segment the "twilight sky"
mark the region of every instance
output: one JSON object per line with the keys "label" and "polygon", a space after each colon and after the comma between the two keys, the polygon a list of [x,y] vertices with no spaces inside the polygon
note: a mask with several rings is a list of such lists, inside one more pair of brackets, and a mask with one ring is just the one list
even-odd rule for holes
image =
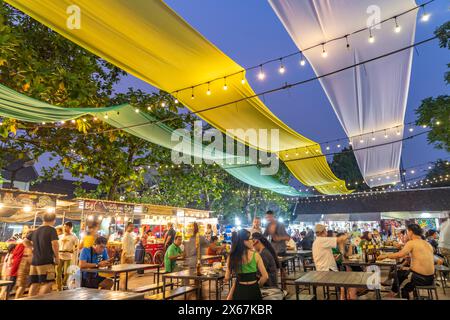
{"label": "twilight sky", "polygon": [[[213,0],[208,1],[202,0],[165,0],[168,5],[208,39],[243,67],[253,66],[270,59],[282,56],[298,50],[266,0],[229,0],[225,1]],[[265,103],[279,118],[301,134],[318,142],[331,140],[345,136],[336,116],[318,81],[268,95],[262,98]],[[411,83],[405,121],[407,123],[415,120],[414,110],[423,98],[449,93],[444,81],[444,74],[449,58],[447,50],[439,48],[438,42],[434,41],[419,47],[414,56]],[[248,80],[256,92],[281,86],[286,82],[292,82],[306,79],[315,76],[310,67],[299,67],[298,56],[284,61],[287,74],[280,76],[277,71],[278,65],[274,64],[265,69],[267,77],[263,82],[257,81],[255,72],[248,72]],[[404,167],[409,167],[429,161],[450,156],[444,151],[439,151],[428,145],[425,135],[404,142],[402,154]],[[437,0],[426,8],[431,14],[430,22],[417,22],[416,41],[431,37],[434,30],[449,19],[449,9],[447,0]],[[153,87],[129,75],[117,87],[117,91],[124,91],[129,87],[139,88],[146,91],[153,91]],[[425,0],[417,0],[418,5]]]}

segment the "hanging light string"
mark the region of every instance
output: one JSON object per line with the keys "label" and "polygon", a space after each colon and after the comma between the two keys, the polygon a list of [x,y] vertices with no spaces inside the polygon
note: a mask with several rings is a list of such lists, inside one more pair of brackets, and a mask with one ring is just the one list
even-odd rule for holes
{"label": "hanging light string", "polygon": [[[354,64],[350,66],[333,71],[329,73],[314,77],[304,80],[288,84],[288,83],[280,87],[260,92],[250,96],[245,97],[229,102],[196,111],[187,111],[185,115],[197,115],[209,111],[229,106],[236,106],[237,103],[280,91],[288,89],[324,78],[374,61],[379,60],[404,51],[430,42],[438,38],[438,36],[434,36],[429,38],[405,47],[382,55],[377,57]],[[174,116],[163,119],[153,120],[127,126],[113,128],[94,132],[80,133],[80,135],[94,135],[103,133],[107,133],[149,125],[156,124],[162,124],[173,120],[177,120],[180,116]],[[69,120],[73,125],[76,121],[74,120]],[[37,125],[37,127],[48,127],[44,125]],[[61,121],[60,123],[63,125],[67,122]],[[104,117],[104,119],[108,117],[107,112]],[[440,125],[439,120],[435,124]],[[362,134],[365,135],[370,134],[373,132]],[[310,146],[318,145],[316,143]],[[387,130],[386,128],[379,131]],[[341,139],[347,139],[346,137]],[[82,120],[85,122],[86,119]],[[398,127],[403,125],[399,125]]]}
{"label": "hanging light string", "polygon": [[210,80],[186,87],[175,90],[170,93],[173,95],[177,95],[183,91],[202,86],[234,76],[239,75],[243,76],[245,72],[257,69],[260,69],[257,77],[260,81],[265,79],[265,74],[263,70],[264,66],[276,62],[280,63],[279,72],[282,76],[286,70],[283,61],[289,58],[300,55],[301,56],[300,65],[303,66],[307,63],[304,59],[304,53],[318,47],[322,47],[322,56],[327,59],[328,53],[326,50],[326,46],[331,43],[341,40],[346,40],[347,48],[350,48],[349,37],[360,33],[367,32],[369,33],[369,42],[372,43],[376,41],[372,33],[374,28],[390,21],[394,21],[395,25],[394,31],[397,33],[401,31],[401,27],[398,22],[398,18],[405,15],[422,8],[424,12],[420,21],[425,22],[429,21],[430,14],[425,9],[426,6],[437,0],[431,0],[419,5],[418,5],[400,13],[373,24],[371,26],[362,28],[348,34],[337,37],[306,48],[283,56],[265,61],[256,65],[251,66],[239,71],[215,78]]}

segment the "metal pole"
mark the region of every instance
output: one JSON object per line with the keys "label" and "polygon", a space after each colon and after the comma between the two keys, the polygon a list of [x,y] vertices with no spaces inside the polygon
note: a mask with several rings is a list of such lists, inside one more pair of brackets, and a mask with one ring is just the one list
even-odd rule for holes
{"label": "metal pole", "polygon": [[33,225],[33,230],[36,226],[37,212],[37,211],[36,209],[35,213]]}

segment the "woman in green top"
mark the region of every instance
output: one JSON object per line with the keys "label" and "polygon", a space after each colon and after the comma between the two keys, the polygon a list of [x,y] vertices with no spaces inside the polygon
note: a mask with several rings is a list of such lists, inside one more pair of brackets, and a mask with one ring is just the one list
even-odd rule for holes
{"label": "woman in green top", "polygon": [[[229,281],[232,275],[236,275],[236,279],[227,297],[227,300],[261,300],[262,298],[260,288],[268,279],[268,275],[261,257],[253,248],[250,232],[244,229],[242,229],[237,232],[233,232],[232,239],[232,247],[227,262],[227,269],[225,277],[225,281]],[[257,276],[258,272],[261,276],[258,280]]]}

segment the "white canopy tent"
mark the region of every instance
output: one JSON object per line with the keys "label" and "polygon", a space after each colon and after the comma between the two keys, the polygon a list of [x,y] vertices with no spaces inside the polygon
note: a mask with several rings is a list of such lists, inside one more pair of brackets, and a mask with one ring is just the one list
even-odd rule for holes
{"label": "white canopy tent", "polygon": [[[376,23],[394,17],[416,6],[415,0],[269,0],[272,7],[296,44],[310,63],[318,76],[357,64],[411,45],[414,41],[415,35],[417,9],[381,24]],[[400,163],[403,133],[403,124],[408,94],[413,54],[413,48],[319,79],[336,114],[354,149],[366,148],[355,152],[356,159],[365,181],[370,187],[374,187],[400,181]],[[374,26],[369,30],[353,34],[355,31]],[[339,37],[345,38],[325,43]],[[314,49],[304,50],[317,45]],[[396,29],[396,20],[399,27]]]}

